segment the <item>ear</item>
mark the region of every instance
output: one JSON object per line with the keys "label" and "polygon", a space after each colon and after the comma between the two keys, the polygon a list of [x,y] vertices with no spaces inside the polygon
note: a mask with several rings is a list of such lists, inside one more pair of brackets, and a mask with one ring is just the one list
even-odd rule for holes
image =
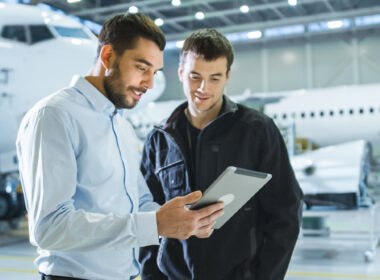
{"label": "ear", "polygon": [[110,44],[103,46],[100,52],[100,54],[99,58],[103,67],[107,70],[112,67],[114,60],[115,53],[114,52],[112,45],[108,45]]}
{"label": "ear", "polygon": [[229,70],[226,75],[226,80],[228,81],[231,75],[231,70]]}
{"label": "ear", "polygon": [[180,65],[178,68],[178,76],[180,81],[183,82],[183,69]]}

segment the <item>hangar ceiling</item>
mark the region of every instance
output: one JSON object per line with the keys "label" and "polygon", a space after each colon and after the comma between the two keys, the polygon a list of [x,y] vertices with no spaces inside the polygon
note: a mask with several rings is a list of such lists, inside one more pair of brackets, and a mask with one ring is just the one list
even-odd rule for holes
{"label": "hangar ceiling", "polygon": [[[147,13],[152,19],[161,19],[161,29],[165,32],[167,40],[180,40],[193,31],[200,28],[213,27],[224,33],[232,33],[266,29],[276,27],[296,25],[304,25],[307,30],[311,23],[343,19],[347,19],[352,22],[359,17],[380,14],[380,0],[374,0],[201,0],[150,0],[132,1],[110,0],[84,0],[73,3],[68,3],[76,0],[59,1],[47,0],[45,1],[36,1],[64,11],[69,14],[101,24],[114,15],[123,12],[128,12],[132,6],[137,7],[138,12]],[[370,26],[380,27],[380,19]],[[351,29],[359,27],[354,23],[347,27]],[[196,19],[202,17],[203,12],[204,19]],[[360,28],[369,25],[363,24]]]}

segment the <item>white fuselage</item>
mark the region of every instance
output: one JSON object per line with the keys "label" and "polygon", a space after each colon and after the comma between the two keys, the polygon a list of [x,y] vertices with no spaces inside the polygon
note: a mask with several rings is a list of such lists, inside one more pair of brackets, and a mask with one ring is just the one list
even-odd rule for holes
{"label": "white fuselage", "polygon": [[269,104],[265,106],[265,113],[274,119],[279,125],[286,125],[294,122],[296,130],[296,136],[308,139],[320,146],[325,146],[363,139],[375,144],[380,143],[380,84],[368,84],[370,85],[350,86],[311,90],[295,93],[289,93],[289,97],[284,98],[277,103]]}

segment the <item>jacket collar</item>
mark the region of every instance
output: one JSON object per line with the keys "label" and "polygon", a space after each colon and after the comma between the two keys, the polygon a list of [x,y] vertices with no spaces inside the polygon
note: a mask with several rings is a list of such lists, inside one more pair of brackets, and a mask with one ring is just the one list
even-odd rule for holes
{"label": "jacket collar", "polygon": [[[178,106],[172,113],[167,120],[163,122],[164,123],[160,125],[160,128],[166,129],[170,127],[174,130],[177,126],[179,114],[188,106],[188,102],[186,101]],[[217,119],[224,115],[231,114],[235,113],[238,109],[238,108],[237,104],[228,97],[225,95],[223,95],[223,103],[221,111],[218,116]]]}

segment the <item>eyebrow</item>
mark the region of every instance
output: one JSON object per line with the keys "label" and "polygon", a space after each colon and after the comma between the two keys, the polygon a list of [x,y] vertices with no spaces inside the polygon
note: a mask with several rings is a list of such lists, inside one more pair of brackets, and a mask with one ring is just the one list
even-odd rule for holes
{"label": "eyebrow", "polygon": [[[211,74],[211,76],[223,76],[223,74],[221,73],[214,73],[216,74]],[[189,73],[193,74],[200,75],[199,73],[195,71],[192,71]]]}
{"label": "eyebrow", "polygon": [[[150,67],[154,66],[148,61],[144,59],[135,59],[136,62],[139,62],[145,64]],[[157,71],[161,71],[163,70],[163,66],[162,68],[156,70],[157,73]]]}

